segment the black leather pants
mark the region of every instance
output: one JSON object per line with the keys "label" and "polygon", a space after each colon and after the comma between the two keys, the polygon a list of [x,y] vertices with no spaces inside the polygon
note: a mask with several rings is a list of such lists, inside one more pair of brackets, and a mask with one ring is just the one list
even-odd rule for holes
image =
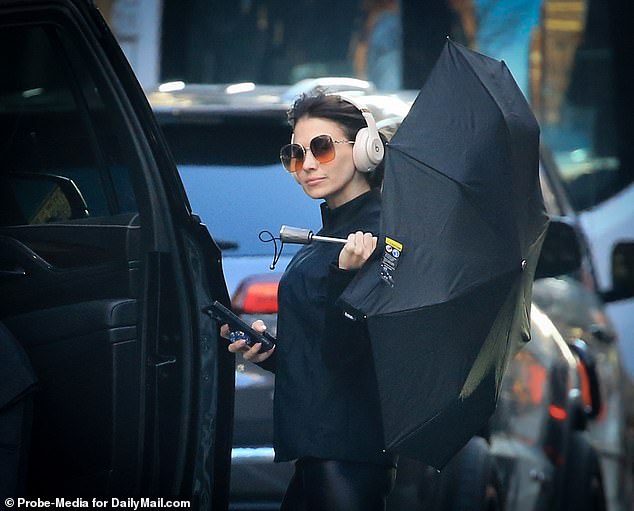
{"label": "black leather pants", "polygon": [[295,471],[285,495],[280,511],[384,511],[386,507],[386,499],[394,484],[396,470],[393,466],[367,463],[360,463],[310,458],[302,458],[295,463]]}

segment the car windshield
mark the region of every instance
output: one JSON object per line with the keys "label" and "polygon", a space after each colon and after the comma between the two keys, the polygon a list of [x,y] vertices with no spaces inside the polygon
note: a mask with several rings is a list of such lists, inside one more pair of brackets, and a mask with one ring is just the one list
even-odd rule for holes
{"label": "car windshield", "polygon": [[[194,212],[199,215],[223,250],[224,256],[272,256],[273,244],[261,242],[259,235],[261,231],[267,230],[277,236],[281,225],[304,227],[317,231],[321,224],[318,202],[306,196],[290,174],[283,169],[278,156],[279,148],[289,140],[290,130],[285,124],[272,122],[223,120],[215,123],[205,123],[189,121],[170,122],[158,116],[175,159]],[[291,245],[284,247],[284,254],[294,253],[299,247]]]}

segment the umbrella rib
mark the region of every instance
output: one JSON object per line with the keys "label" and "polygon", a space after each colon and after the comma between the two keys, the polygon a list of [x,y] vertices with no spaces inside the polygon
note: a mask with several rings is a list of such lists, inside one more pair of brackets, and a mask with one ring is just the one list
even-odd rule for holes
{"label": "umbrella rib", "polygon": [[403,433],[398,437],[394,438],[391,443],[392,445],[396,445],[401,443],[414,435],[418,432],[425,428],[430,422],[434,420],[444,412],[441,410],[434,415],[413,429]]}
{"label": "umbrella rib", "polygon": [[[487,94],[494,103],[502,115],[502,117],[506,119],[506,117],[500,103],[487,86],[483,81],[467,58],[466,58],[460,52],[460,57],[481,85]],[[511,133],[507,122],[505,122],[504,126],[507,137],[512,138],[512,134]],[[502,65],[508,70],[508,66],[502,61],[497,61]],[[464,46],[454,42],[455,45],[461,46],[466,49]]]}
{"label": "umbrella rib", "polygon": [[419,159],[415,157],[403,150],[393,144],[388,144],[388,147],[393,150],[397,151],[403,155],[427,167],[446,179],[458,185],[462,185],[461,182],[454,179],[447,175],[443,172],[432,166],[426,162]]}
{"label": "umbrella rib", "polygon": [[[460,52],[459,53],[461,58],[473,75],[478,81],[492,101],[493,101],[498,109],[504,118],[502,109],[499,103],[486,85],[476,71],[469,60]],[[506,133],[510,136],[510,132],[505,122]],[[460,46],[466,49],[464,46],[454,42],[455,45]],[[498,62],[506,67],[503,61],[498,61]]]}
{"label": "umbrella rib", "polygon": [[[407,309],[401,309],[383,314],[380,314],[381,317],[390,316],[419,311],[447,304],[460,298],[470,293],[478,288],[490,283],[492,280],[487,280],[482,282],[478,282],[461,290],[459,294],[447,298],[446,300],[433,303],[419,307],[414,307]],[[522,271],[520,265],[517,268],[511,269],[497,275],[496,278],[500,279]]]}
{"label": "umbrella rib", "polygon": [[[390,148],[400,153],[404,156],[413,160],[421,164],[430,169],[438,175],[455,184],[459,189],[468,187],[468,185],[449,176],[440,170],[417,158],[396,146],[390,144]],[[476,211],[477,211],[482,219],[486,218],[482,213],[481,209],[472,200],[466,193],[464,196],[467,203]],[[505,234],[498,228],[489,224],[488,222],[484,222],[488,227],[502,239],[505,240],[506,238]]]}

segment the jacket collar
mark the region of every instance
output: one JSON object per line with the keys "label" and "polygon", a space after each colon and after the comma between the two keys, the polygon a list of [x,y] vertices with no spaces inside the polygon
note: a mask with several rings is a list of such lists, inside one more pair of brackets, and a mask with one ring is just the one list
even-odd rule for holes
{"label": "jacket collar", "polygon": [[327,230],[331,230],[338,227],[344,226],[349,222],[353,222],[355,219],[368,205],[380,200],[380,189],[373,189],[364,193],[334,209],[330,209],[325,202],[320,204],[323,228]]}

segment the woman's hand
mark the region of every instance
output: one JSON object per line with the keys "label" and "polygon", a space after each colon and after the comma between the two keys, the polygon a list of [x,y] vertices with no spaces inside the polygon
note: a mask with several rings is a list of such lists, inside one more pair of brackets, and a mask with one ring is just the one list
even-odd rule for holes
{"label": "woman's hand", "polygon": [[348,236],[347,241],[340,253],[338,264],[339,268],[346,270],[351,270],[360,268],[365,262],[376,248],[377,242],[377,238],[370,233],[364,233],[359,231],[352,233]]}
{"label": "woman's hand", "polygon": [[[250,362],[259,363],[269,358],[275,350],[275,346],[267,352],[260,353],[261,343],[257,343],[251,347],[248,347],[245,340],[239,340],[228,345],[228,350],[233,353],[242,353],[244,359]],[[263,332],[266,330],[266,326],[262,320],[257,320],[252,323],[252,328],[259,332]],[[229,328],[227,325],[223,325],[221,329],[221,335],[225,337],[229,337]]]}

